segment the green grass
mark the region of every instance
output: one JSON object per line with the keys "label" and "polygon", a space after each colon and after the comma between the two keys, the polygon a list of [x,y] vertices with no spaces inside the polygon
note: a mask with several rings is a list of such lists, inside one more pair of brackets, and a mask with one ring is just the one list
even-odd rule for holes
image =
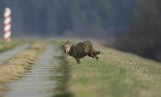
{"label": "green grass", "polygon": [[161,97],[161,63],[158,63],[154,61],[142,58],[138,56],[128,53],[126,53],[111,49],[103,47],[99,45],[94,45],[96,49],[100,50],[102,53],[99,60],[97,60],[90,58],[86,57],[82,59],[81,60],[81,64],[76,64],[74,58],[68,57],[66,58],[69,60],[69,64],[72,65],[71,77],[70,82],[70,89],[75,97]]}
{"label": "green grass", "polygon": [[14,40],[10,42],[0,41],[0,53],[1,53],[8,50],[13,48],[21,44],[22,42],[18,40]]}
{"label": "green grass", "polygon": [[[53,97],[73,97],[72,93],[70,92],[68,88],[69,88],[68,83],[70,79],[70,70],[71,66],[65,63],[68,61],[66,61],[66,57],[62,55],[63,56],[59,56],[55,58],[60,61],[59,62],[58,64],[60,65],[56,65],[54,69],[53,70],[54,76],[50,78],[56,82],[54,92],[55,93]],[[54,74],[58,73],[57,74],[57,75]]]}

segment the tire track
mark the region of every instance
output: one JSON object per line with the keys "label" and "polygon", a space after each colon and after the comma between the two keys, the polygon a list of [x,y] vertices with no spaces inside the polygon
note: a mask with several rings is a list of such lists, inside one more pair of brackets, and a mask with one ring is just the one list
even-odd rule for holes
{"label": "tire track", "polygon": [[56,52],[56,47],[50,44],[51,45],[48,45],[45,51],[42,56],[38,59],[35,65],[33,65],[31,72],[25,75],[24,76],[21,80],[19,80],[14,83],[7,85],[11,88],[10,89],[4,96],[5,97],[49,97],[53,96],[53,92],[56,82],[55,83],[52,79],[51,81],[51,76],[53,75],[53,71],[51,71],[54,66],[53,67],[54,63],[56,65],[57,60],[53,58],[56,56],[61,54],[57,51]]}
{"label": "tire track", "polygon": [[4,52],[0,54],[0,64],[1,64],[7,60],[13,57],[17,54],[24,50],[28,47],[29,47],[29,44],[25,44],[21,45],[10,50]]}

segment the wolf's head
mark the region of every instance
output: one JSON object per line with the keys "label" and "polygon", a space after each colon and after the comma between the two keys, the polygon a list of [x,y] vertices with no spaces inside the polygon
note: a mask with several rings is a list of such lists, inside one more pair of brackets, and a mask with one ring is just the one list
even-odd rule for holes
{"label": "wolf's head", "polygon": [[67,42],[62,42],[63,50],[64,48],[65,53],[69,53],[71,48],[73,44],[69,41],[65,41]]}

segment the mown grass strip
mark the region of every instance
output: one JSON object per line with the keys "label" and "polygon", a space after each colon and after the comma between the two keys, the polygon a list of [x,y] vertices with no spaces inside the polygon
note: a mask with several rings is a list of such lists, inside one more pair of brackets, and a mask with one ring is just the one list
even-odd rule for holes
{"label": "mown grass strip", "polygon": [[99,60],[97,60],[87,57],[81,60],[81,64],[76,64],[76,63],[74,59],[75,58],[67,57],[67,59],[72,67],[70,85],[70,89],[75,97],[161,97],[161,91],[160,93],[161,87],[161,63],[158,63],[154,61],[142,58],[132,54],[126,53],[111,49],[103,47],[99,45],[94,45],[97,49],[101,51],[102,53]]}
{"label": "mown grass strip", "polygon": [[35,42],[37,43],[34,43],[24,51],[18,54],[14,57],[12,58],[0,65],[0,91],[4,90],[7,88],[4,85],[7,83],[12,82],[12,81],[20,79],[23,74],[24,74],[31,69],[32,63],[33,65],[35,61],[43,51],[46,45],[45,43]]}
{"label": "mown grass strip", "polygon": [[14,40],[10,42],[0,41],[0,53],[1,53],[8,50],[13,48],[23,43],[21,42],[23,41],[16,40]]}
{"label": "mown grass strip", "polygon": [[[71,92],[70,90],[69,92],[69,85],[70,75],[71,69],[71,65],[68,64],[66,59],[66,55],[59,50],[62,50],[62,48],[59,44],[59,46],[57,46],[56,51],[58,51],[60,54],[54,57],[54,62],[55,60],[57,61],[55,65],[55,61],[54,63],[53,67],[54,65],[54,67],[52,71],[53,71],[53,76],[51,76],[51,80],[55,81],[56,82],[55,87],[53,93],[54,93],[53,97],[73,97],[72,93]],[[58,44],[62,42],[54,42],[56,41],[53,42],[51,43]]]}

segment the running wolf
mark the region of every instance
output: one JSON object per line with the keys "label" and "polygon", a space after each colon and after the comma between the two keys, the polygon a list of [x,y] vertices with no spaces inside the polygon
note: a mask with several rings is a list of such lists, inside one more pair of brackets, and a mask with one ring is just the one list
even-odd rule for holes
{"label": "running wolf", "polygon": [[75,58],[77,63],[80,63],[80,58],[82,58],[88,55],[90,57],[94,58],[99,59],[97,55],[100,54],[100,51],[96,51],[93,47],[93,45],[91,41],[89,41],[79,42],[79,43],[75,45],[69,41],[65,41],[67,42],[62,42],[64,51],[66,52],[64,53],[67,53],[71,56]]}

